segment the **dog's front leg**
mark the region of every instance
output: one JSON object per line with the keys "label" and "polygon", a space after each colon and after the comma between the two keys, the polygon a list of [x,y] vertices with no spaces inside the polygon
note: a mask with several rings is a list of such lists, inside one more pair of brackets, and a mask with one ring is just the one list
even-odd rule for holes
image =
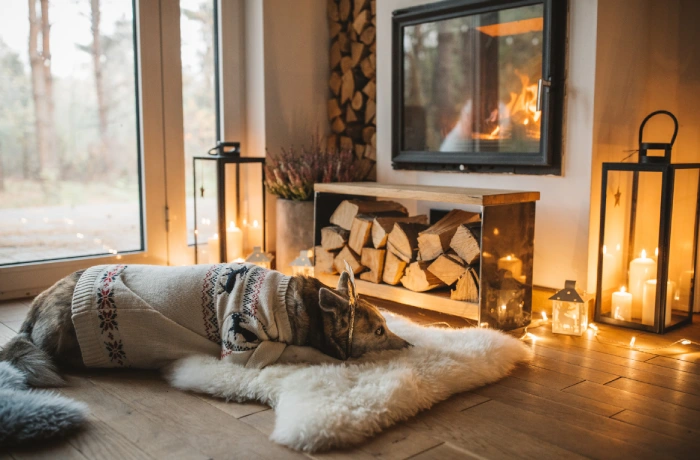
{"label": "dog's front leg", "polygon": [[316,348],[304,346],[288,345],[284,350],[277,361],[277,363],[288,364],[302,363],[319,364],[337,364],[343,362],[323,353]]}

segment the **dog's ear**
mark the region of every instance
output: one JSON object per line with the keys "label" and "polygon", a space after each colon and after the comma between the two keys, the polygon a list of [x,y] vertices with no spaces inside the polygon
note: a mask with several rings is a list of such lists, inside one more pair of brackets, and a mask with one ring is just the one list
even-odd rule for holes
{"label": "dog's ear", "polygon": [[340,276],[336,290],[341,293],[347,295],[351,303],[355,303],[357,299],[356,289],[355,282],[355,278],[351,268],[346,260],[345,262],[346,269]]}
{"label": "dog's ear", "polygon": [[346,299],[327,288],[321,288],[319,292],[319,304],[321,309],[323,326],[323,347],[321,351],[338,359],[345,360],[347,359],[348,318],[350,305]]}
{"label": "dog's ear", "polygon": [[346,295],[348,294],[348,286],[350,286],[351,285],[349,273],[345,271],[343,272],[342,272],[338,281],[338,282],[336,290]]}

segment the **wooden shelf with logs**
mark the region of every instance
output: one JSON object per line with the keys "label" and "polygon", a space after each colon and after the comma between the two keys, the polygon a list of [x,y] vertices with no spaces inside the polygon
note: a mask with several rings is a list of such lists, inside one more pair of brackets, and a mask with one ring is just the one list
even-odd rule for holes
{"label": "wooden shelf with logs", "polygon": [[[507,330],[525,326],[530,323],[531,312],[535,205],[540,192],[364,183],[315,184],[315,275],[324,283],[334,286],[347,260],[356,275],[358,291],[362,294],[471,319],[482,325]],[[394,200],[424,201],[447,204],[440,218],[430,223],[427,215],[410,215],[402,204]]]}

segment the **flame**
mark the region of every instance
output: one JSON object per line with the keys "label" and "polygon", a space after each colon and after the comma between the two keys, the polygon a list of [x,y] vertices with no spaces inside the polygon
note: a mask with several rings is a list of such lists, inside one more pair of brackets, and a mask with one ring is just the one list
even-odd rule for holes
{"label": "flame", "polygon": [[490,134],[491,137],[494,138],[497,136],[500,130],[500,126],[497,126]]}
{"label": "flame", "polygon": [[522,89],[520,93],[510,92],[508,102],[501,105],[498,111],[498,121],[499,125],[489,135],[484,135],[492,139],[497,138],[509,138],[511,133],[510,126],[516,123],[526,127],[528,135],[539,139],[539,122],[541,118],[541,112],[537,110],[537,83],[530,84],[530,77],[515,69],[515,74],[520,80]]}
{"label": "flame", "polygon": [[622,293],[626,292],[626,288],[625,286],[621,286],[620,291],[620,292],[624,292]]}
{"label": "flame", "polygon": [[641,252],[641,258],[644,259],[646,258],[646,251],[643,249]]}

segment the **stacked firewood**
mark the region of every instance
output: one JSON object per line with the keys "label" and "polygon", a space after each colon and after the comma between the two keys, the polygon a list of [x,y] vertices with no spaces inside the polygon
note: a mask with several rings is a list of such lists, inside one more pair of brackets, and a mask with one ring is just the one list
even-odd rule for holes
{"label": "stacked firewood", "polygon": [[321,229],[321,245],[316,247],[316,273],[335,274],[344,271],[346,262],[360,279],[375,283],[400,284],[413,291],[422,292],[440,288],[452,288],[450,293],[451,299],[477,302],[479,297],[479,275],[481,223],[479,214],[460,210],[451,211],[438,221],[429,226],[427,215],[410,216],[401,204],[391,201],[373,201],[345,200],[335,210],[330,219],[332,225]]}
{"label": "stacked firewood", "polygon": [[376,77],[376,39],[375,0],[328,0],[329,31],[331,40],[329,59],[330,68],[328,112],[332,133],[327,140],[329,149],[348,149],[354,151],[361,169],[367,179],[373,180],[375,176],[376,150]]}

